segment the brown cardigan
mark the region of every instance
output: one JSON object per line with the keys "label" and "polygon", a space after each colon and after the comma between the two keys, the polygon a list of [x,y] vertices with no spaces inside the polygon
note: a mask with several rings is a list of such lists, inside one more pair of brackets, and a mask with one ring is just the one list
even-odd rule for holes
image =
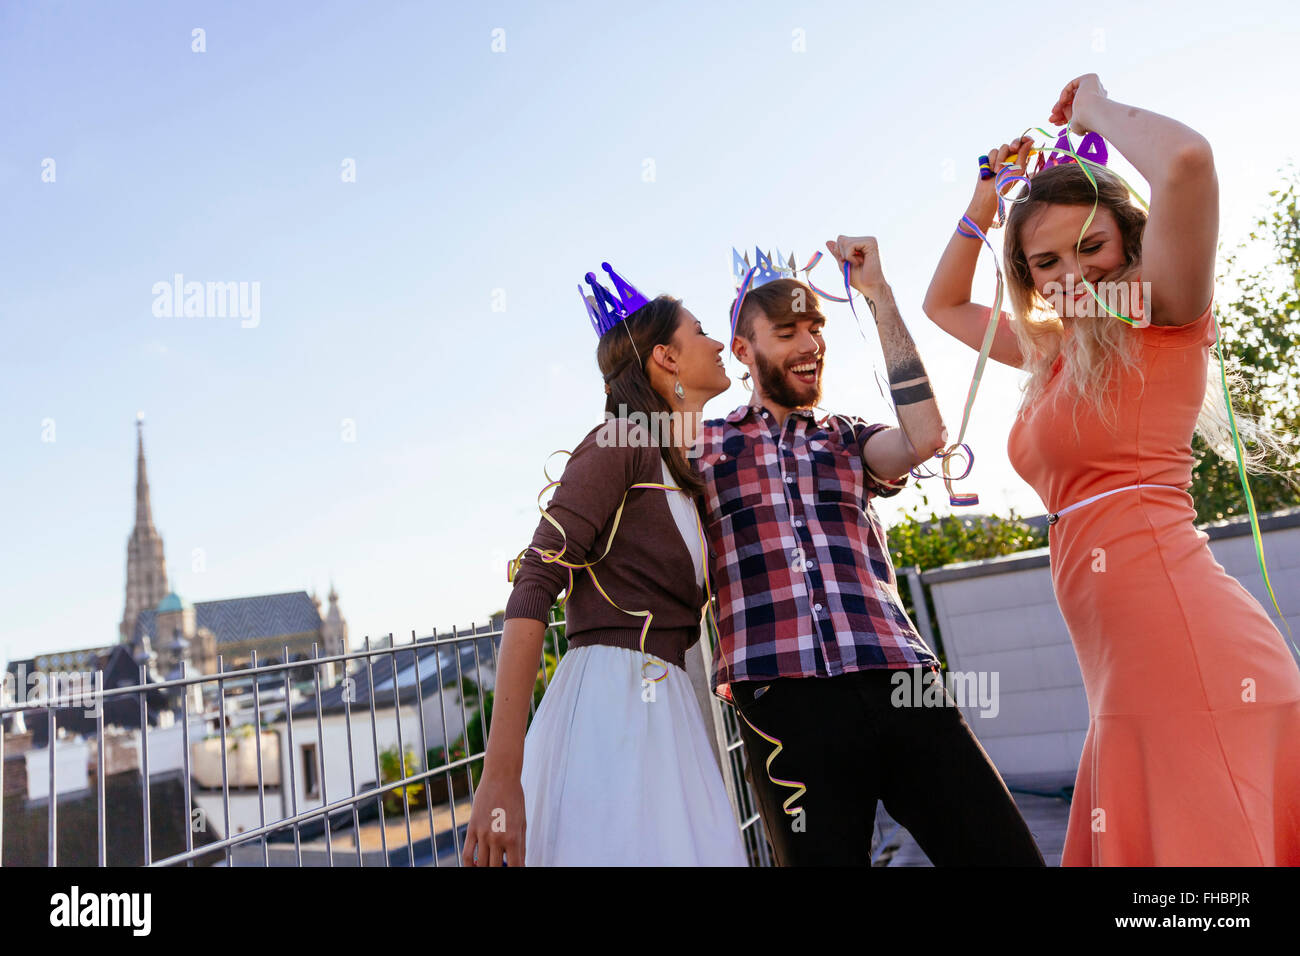
{"label": "brown cardigan", "polygon": [[[698,640],[705,592],[697,583],[693,562],[662,489],[627,489],[636,482],[664,483],[659,448],[648,447],[649,433],[635,425],[627,428],[628,443],[639,438],[644,444],[631,447],[600,447],[601,426],[594,427],[572,453],[546,511],[564,528],[567,542],[562,560],[580,564],[603,554],[618,505],[627,491],[627,499],[611,550],[592,569],[609,598],[627,611],[650,610],[654,616],[645,642],[646,652],[684,669],[686,650]],[[566,636],[570,646],[601,644],[637,649],[644,618],[615,609],[598,591],[586,570],[575,570],[565,613]],[[568,570],[557,563],[546,564],[531,550],[525,553],[505,609],[505,619],[528,618],[547,623],[549,608],[568,583]],[[532,546],[555,551],[564,546],[556,529],[542,518],[532,539]],[[604,434],[618,436],[612,428]]]}

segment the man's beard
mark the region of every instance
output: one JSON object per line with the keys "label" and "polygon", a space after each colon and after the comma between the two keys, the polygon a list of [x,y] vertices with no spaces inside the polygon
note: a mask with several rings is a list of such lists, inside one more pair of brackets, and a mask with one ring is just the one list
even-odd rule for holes
{"label": "man's beard", "polygon": [[821,386],[819,373],[812,385],[792,385],[788,380],[785,369],[769,362],[761,352],[755,350],[758,386],[764,396],[782,407],[791,408],[816,405],[821,400]]}

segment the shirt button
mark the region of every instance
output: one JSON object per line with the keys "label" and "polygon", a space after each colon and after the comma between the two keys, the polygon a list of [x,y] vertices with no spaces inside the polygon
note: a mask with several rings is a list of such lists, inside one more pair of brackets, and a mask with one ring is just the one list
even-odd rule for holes
{"label": "shirt button", "polygon": [[761,413],[762,417],[767,418],[768,416],[768,412],[764,411]]}
{"label": "shirt button", "polygon": [[785,478],[785,482],[790,484],[793,480],[793,476],[786,476]]}
{"label": "shirt button", "polygon": [[803,525],[802,519],[796,518],[793,523],[796,528],[802,527]]}
{"label": "shirt button", "polygon": [[819,613],[820,613],[822,609],[822,604],[818,603],[814,605],[814,610]]}
{"label": "shirt button", "polygon": [[787,450],[787,446],[786,443],[782,442],[781,442],[779,447],[783,450]]}
{"label": "shirt button", "polygon": [[725,461],[727,456],[723,454],[719,456],[719,461]]}
{"label": "shirt button", "polygon": [[807,561],[805,566],[809,569],[811,569],[815,567],[815,562],[813,561]]}

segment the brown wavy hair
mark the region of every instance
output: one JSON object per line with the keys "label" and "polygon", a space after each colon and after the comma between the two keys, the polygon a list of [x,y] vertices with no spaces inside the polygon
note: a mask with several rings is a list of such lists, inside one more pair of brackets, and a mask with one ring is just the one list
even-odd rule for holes
{"label": "brown wavy hair", "polygon": [[[779,278],[747,292],[741,313],[737,320],[735,336],[752,339],[754,317],[760,311],[775,323],[793,317],[824,317],[817,294],[807,284],[792,278]],[[734,297],[732,307],[728,310],[727,321],[729,327],[735,303]]]}
{"label": "brown wavy hair", "polygon": [[[605,410],[608,415],[620,417],[639,411],[649,417],[654,414],[669,415],[674,411],[667,401],[651,384],[646,367],[655,346],[669,344],[681,320],[681,301],[674,297],[660,294],[602,336],[596,351],[597,363],[608,389]],[[673,444],[661,447],[661,453],[676,484],[691,497],[700,497],[706,487],[681,446]]]}

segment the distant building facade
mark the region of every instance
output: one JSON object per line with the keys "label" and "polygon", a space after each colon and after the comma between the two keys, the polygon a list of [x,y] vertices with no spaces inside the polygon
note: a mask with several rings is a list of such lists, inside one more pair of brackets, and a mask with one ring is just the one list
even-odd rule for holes
{"label": "distant building facade", "polygon": [[331,582],[328,611],[322,616],[320,598],[301,591],[192,603],[169,588],[162,536],[154,525],[142,431],[143,421],[137,420],[137,472],[134,525],[127,543],[127,567],[124,614],[119,626],[120,639],[139,663],[151,659],[163,680],[179,677],[181,661],[185,661],[190,675],[216,673],[219,654],[227,670],[250,663],[254,650],[259,663],[282,663],[287,645],[290,660],[311,658],[313,645],[317,645],[321,656],[348,653],[348,627],[338,604],[338,594]]}
{"label": "distant building facade", "polygon": [[[153,522],[142,433],[142,421],[138,421],[135,523],[128,540],[125,605],[115,645],[42,653],[29,659],[8,662],[0,702],[7,704],[45,696],[31,692],[41,678],[106,669],[111,659],[114,672],[123,675],[144,665],[149,682],[179,678],[183,661],[189,676],[216,673],[219,654],[227,671],[250,664],[255,651],[259,664],[284,663],[288,647],[288,661],[311,659],[315,644],[321,657],[349,653],[348,625],[339,607],[337,591],[331,581],[328,610],[323,615],[320,597],[300,591],[191,603],[169,588],[162,537]],[[12,732],[23,722],[20,714],[4,718],[5,730]],[[342,673],[343,667],[329,667],[325,674]]]}

